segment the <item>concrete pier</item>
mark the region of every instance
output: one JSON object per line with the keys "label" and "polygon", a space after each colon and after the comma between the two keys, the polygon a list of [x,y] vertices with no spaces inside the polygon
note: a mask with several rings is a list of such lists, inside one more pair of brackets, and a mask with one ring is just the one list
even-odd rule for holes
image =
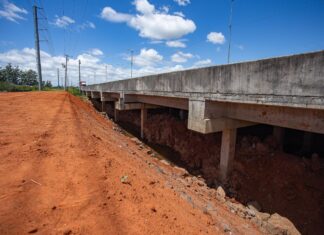
{"label": "concrete pier", "polygon": [[143,139],[145,138],[144,127],[146,122],[147,116],[147,107],[146,109],[145,104],[142,104],[141,107],[141,138]]}
{"label": "concrete pier", "polygon": [[[234,158],[236,129],[247,126],[258,124],[265,124],[311,132],[324,134],[324,51],[239,63],[208,67],[148,76],[81,87],[83,91],[92,98],[99,98],[103,101],[115,101],[115,118],[117,122],[117,110],[124,110],[141,109],[141,137],[145,137],[144,128],[148,105],[153,105],[188,110],[188,128],[204,134],[216,132],[223,132],[220,170],[222,179],[225,179],[230,170]],[[281,143],[283,137],[280,129],[275,128],[274,135]]]}

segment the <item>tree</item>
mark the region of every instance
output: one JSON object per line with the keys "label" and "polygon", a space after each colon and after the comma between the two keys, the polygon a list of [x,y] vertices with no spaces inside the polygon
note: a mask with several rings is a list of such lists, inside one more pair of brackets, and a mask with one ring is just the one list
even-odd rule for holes
{"label": "tree", "polygon": [[46,81],[44,87],[46,87],[51,88],[52,86],[52,85],[51,81]]}
{"label": "tree", "polygon": [[20,79],[19,83],[22,85],[25,85],[34,86],[38,84],[37,75],[38,74],[34,71],[30,69],[31,70],[25,71],[21,71]]}
{"label": "tree", "polygon": [[18,66],[14,67],[9,63],[4,69],[1,69],[0,74],[0,81],[6,81],[12,83],[17,84],[19,83],[20,71],[19,67]]}

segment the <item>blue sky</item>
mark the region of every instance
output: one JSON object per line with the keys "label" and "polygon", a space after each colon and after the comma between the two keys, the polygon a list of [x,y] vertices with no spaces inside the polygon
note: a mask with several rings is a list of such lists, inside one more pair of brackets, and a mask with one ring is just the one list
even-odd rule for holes
{"label": "blue sky", "polygon": [[[35,2],[43,8],[48,21],[40,20],[41,29],[47,27],[49,31],[41,31],[41,39],[52,39],[41,43],[43,70],[45,80],[51,80],[56,85],[56,70],[60,67],[60,73],[63,77],[63,70],[61,65],[64,61],[64,54],[70,55],[69,66],[69,77],[74,85],[77,80],[77,60],[81,59],[83,79],[89,83],[102,82],[107,80],[128,78],[130,74],[130,49],[134,50],[134,76],[178,70],[195,67],[227,63],[227,54],[229,37],[228,26],[230,7],[230,0],[110,0],[104,1],[94,0],[44,0]],[[233,4],[232,39],[231,62],[237,62],[320,50],[324,49],[324,0],[234,0]],[[33,20],[32,16],[32,0],[0,0],[0,65],[4,65],[10,62],[25,69],[35,69]],[[44,13],[40,10],[41,18]]]}

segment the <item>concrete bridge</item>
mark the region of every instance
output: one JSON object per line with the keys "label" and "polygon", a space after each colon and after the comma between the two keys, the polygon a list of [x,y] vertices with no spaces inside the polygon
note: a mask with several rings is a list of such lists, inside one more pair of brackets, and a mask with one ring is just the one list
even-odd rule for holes
{"label": "concrete bridge", "polygon": [[100,99],[101,103],[114,102],[115,117],[116,121],[120,110],[141,109],[141,138],[145,137],[144,128],[148,108],[169,107],[188,111],[188,129],[203,133],[222,132],[222,137],[220,167],[221,176],[224,180],[231,169],[234,157],[237,128],[258,124],[268,124],[274,126],[274,134],[279,142],[283,135],[283,127],[324,134],[324,51],[310,53],[225,65],[160,74],[130,79],[85,86],[81,89],[89,97],[93,99]]}

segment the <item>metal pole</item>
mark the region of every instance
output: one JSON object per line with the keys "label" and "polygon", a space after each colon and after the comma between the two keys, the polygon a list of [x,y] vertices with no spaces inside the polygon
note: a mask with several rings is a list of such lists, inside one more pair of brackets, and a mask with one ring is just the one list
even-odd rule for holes
{"label": "metal pole", "polygon": [[232,17],[233,5],[233,1],[235,0],[231,0],[230,12],[229,23],[229,37],[228,52],[228,59],[227,61],[229,65],[230,62],[230,57],[231,49],[231,45],[232,29]]}
{"label": "metal pole", "polygon": [[42,78],[41,63],[40,54],[39,37],[38,21],[37,10],[37,6],[35,5],[34,4],[33,9],[34,25],[35,41],[36,59],[38,75],[38,89],[41,90],[42,90]]}
{"label": "metal pole", "polygon": [[81,74],[80,70],[81,60],[79,60],[79,89],[81,92]]}
{"label": "metal pole", "polygon": [[59,75],[59,68],[57,68],[57,79],[58,87],[59,89],[60,85],[59,80],[60,80]]}
{"label": "metal pole", "polygon": [[67,67],[68,59],[68,55],[65,55],[66,60],[65,63],[65,77],[64,90],[68,89],[67,88],[67,84],[68,86],[67,81]]}

